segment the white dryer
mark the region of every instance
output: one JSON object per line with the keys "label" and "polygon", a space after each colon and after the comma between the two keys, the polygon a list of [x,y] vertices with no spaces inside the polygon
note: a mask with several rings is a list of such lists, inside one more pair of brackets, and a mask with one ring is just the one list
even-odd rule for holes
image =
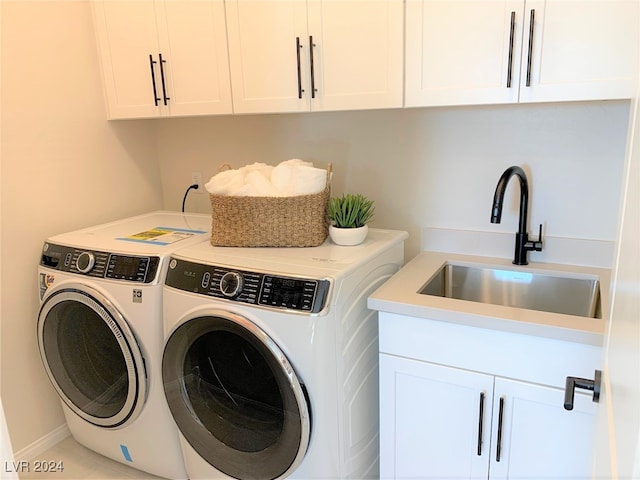
{"label": "white dryer", "polygon": [[378,381],[377,313],[367,309],[367,297],[403,265],[405,232],[371,229],[366,241],[359,246],[341,247],[329,242],[314,248],[224,248],[201,244],[175,252],[169,265],[164,296],[164,319],[167,338],[163,359],[164,388],[169,407],[179,428],[186,468],[190,479],[255,479],[292,478],[300,479],[377,478],[379,474]]}
{"label": "white dryer", "polygon": [[187,479],[176,428],[164,398],[161,375],[161,363],[164,340],[162,313],[162,291],[170,254],[180,248],[209,241],[210,216],[160,211],[51,237],[44,244],[38,272],[41,304],[37,324],[38,345],[45,369],[61,400],[69,431],[78,442],[101,454],[133,467],[156,475],[173,479]]}

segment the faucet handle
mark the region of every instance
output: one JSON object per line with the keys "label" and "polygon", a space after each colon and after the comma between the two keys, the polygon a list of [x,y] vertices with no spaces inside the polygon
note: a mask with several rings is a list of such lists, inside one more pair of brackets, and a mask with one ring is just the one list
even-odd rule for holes
{"label": "faucet handle", "polygon": [[[534,240],[529,238],[528,234],[524,234],[524,243],[521,248],[526,254],[526,251],[542,251],[543,247],[542,230],[542,224],[540,224],[539,229],[538,239],[534,241]],[[513,262],[519,265],[525,265],[528,263],[519,263]],[[520,235],[516,233],[517,237]]]}
{"label": "faucet handle", "polygon": [[542,251],[543,244],[542,225],[541,223],[539,226],[539,232],[537,241],[532,242],[535,251]]}

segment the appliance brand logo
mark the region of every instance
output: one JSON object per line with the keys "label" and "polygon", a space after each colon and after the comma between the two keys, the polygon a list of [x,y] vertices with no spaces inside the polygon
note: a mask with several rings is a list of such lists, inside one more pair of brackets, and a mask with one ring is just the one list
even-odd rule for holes
{"label": "appliance brand logo", "polygon": [[47,290],[52,286],[55,281],[55,275],[46,273],[40,273],[40,280],[39,284],[40,296],[41,301]]}
{"label": "appliance brand logo", "polygon": [[133,303],[142,303],[142,297],[143,299],[142,290],[138,289],[133,289],[132,294],[132,299]]}

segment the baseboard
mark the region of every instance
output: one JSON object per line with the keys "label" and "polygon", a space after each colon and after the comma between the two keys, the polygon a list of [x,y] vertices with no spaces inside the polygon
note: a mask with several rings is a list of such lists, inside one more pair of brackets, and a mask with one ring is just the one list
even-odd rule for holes
{"label": "baseboard", "polygon": [[64,424],[22,449],[14,453],[15,461],[31,461],[35,459],[40,455],[54,446],[61,441],[71,435],[67,425]]}

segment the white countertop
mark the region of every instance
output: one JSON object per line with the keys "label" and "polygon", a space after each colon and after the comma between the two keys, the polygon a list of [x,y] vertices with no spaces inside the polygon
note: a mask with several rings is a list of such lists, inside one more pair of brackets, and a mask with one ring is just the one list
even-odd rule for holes
{"label": "white countertop", "polygon": [[[601,346],[603,342],[605,323],[604,318],[590,318],[460,300],[423,294],[419,293],[430,278],[448,261],[476,263],[509,268],[515,267],[509,259],[439,252],[422,252],[407,264],[368,298],[368,305],[370,309],[404,315],[483,328]],[[535,262],[530,261],[529,265],[520,268],[541,271],[561,272],[566,274],[595,275],[600,280],[601,310],[603,317],[608,314],[609,304],[610,269]]]}

